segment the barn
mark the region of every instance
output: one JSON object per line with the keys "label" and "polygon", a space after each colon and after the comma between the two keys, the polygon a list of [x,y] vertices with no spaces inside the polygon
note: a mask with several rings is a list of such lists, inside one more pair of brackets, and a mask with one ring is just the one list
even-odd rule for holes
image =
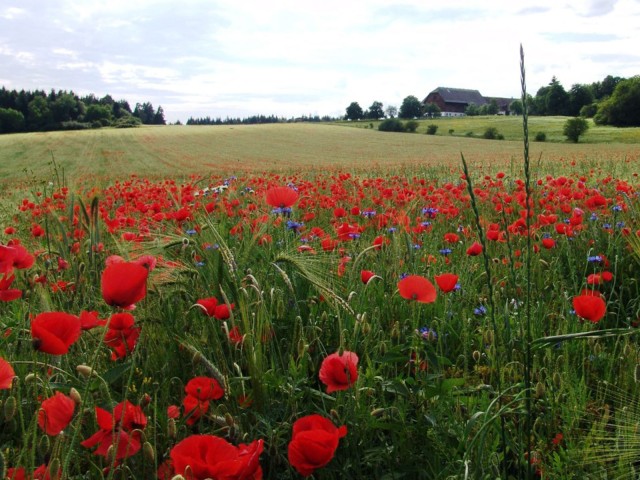
{"label": "barn", "polygon": [[489,102],[477,90],[443,87],[438,87],[427,95],[423,101],[423,105],[430,103],[436,104],[440,109],[443,116],[463,116],[468,105],[472,103],[481,106]]}

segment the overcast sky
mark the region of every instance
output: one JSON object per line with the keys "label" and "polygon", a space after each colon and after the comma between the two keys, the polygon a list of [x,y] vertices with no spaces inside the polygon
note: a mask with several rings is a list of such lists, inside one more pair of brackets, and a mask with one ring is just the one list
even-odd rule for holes
{"label": "overcast sky", "polygon": [[628,77],[640,74],[640,0],[438,0],[323,0],[319,1],[291,0],[0,0],[0,84],[10,89],[65,89],[82,95],[90,93],[128,100],[133,108],[136,102],[151,101],[155,107],[162,104],[167,121],[205,116],[219,117],[259,114],[284,116],[315,115],[343,115],[350,102],[357,101],[365,109],[375,100],[397,107],[408,94],[422,99],[437,86],[477,89],[485,96],[520,96],[519,43],[525,48],[528,91],[533,94],[555,75],[568,91],[572,84],[598,81],[609,75]]}

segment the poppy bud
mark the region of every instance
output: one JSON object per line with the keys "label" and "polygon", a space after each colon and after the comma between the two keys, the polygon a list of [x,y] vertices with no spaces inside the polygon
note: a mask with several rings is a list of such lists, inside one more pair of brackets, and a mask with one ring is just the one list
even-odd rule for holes
{"label": "poppy bud", "polygon": [[625,357],[627,357],[631,356],[633,353],[633,347],[628,343],[624,346],[623,353]]}
{"label": "poppy bud", "polygon": [[167,422],[167,436],[171,439],[175,439],[177,434],[177,430],[175,421],[173,418],[169,418]]}
{"label": "poppy bud", "polygon": [[558,372],[555,372],[553,376],[553,383],[555,387],[559,389],[560,388],[562,383],[561,376]]}
{"label": "poppy bud", "polygon": [[15,396],[12,395],[7,398],[4,405],[4,418],[6,422],[11,421],[15,415],[17,410],[17,402]]}
{"label": "poppy bud", "polygon": [[478,362],[480,360],[481,356],[480,352],[478,350],[474,350],[476,351],[473,351],[472,356],[475,362]]}
{"label": "poppy bud", "polygon": [[80,394],[76,389],[72,387],[69,393],[69,397],[74,401],[76,405],[80,406],[82,402],[82,398]]}
{"label": "poppy bud", "polygon": [[61,475],[61,464],[59,458],[56,457],[50,461],[49,465],[47,469],[48,477],[51,480],[59,480],[59,479]]}
{"label": "poppy bud", "polygon": [[89,378],[90,376],[95,375],[95,373],[92,368],[86,365],[78,365],[75,370],[85,378]]}
{"label": "poppy bud", "polygon": [[536,398],[541,398],[544,396],[546,389],[543,383],[541,382],[539,382],[536,384],[535,391]]}
{"label": "poppy bud", "polygon": [[227,412],[224,416],[225,420],[225,422],[229,427],[233,427],[235,423],[233,418],[231,414]]}
{"label": "poppy bud", "polygon": [[183,476],[179,474],[174,476],[170,479],[173,480],[185,480],[185,476],[184,478]]}
{"label": "poppy bud", "polygon": [[330,415],[335,421],[339,423],[340,421],[340,419],[338,413],[335,409],[331,409],[330,411]]}
{"label": "poppy bud", "polygon": [[484,340],[485,343],[490,345],[493,344],[494,338],[493,332],[490,330],[486,330],[488,331],[485,331],[483,336]]}
{"label": "poppy bud", "polygon": [[26,383],[31,383],[37,380],[37,375],[33,373],[30,373],[26,375],[24,381]]}
{"label": "poppy bud", "polygon": [[308,346],[303,338],[300,338],[298,342],[297,348],[298,358],[300,358],[304,355],[306,351]]}
{"label": "poppy bud", "polygon": [[85,263],[83,262],[81,262],[78,267],[78,270],[81,275],[84,271],[85,271],[86,267]]}
{"label": "poppy bud", "polygon": [[143,456],[145,460],[150,462],[154,462],[155,458],[155,453],[152,445],[147,441],[143,444],[142,448],[143,452]]}
{"label": "poppy bud", "polygon": [[50,447],[50,443],[49,436],[45,435],[40,438],[40,439],[38,443],[38,453],[43,456],[47,456],[46,455],[49,451]]}
{"label": "poppy bud", "polygon": [[379,417],[383,415],[385,411],[385,408],[376,408],[371,412],[371,416],[375,417]]}
{"label": "poppy bud", "polygon": [[107,463],[111,464],[115,461],[115,457],[116,453],[115,445],[111,444],[108,449],[105,456]]}

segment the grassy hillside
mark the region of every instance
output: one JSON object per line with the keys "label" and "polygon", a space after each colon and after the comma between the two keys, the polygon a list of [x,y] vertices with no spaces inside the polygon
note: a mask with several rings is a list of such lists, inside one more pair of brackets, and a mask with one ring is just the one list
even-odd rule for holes
{"label": "grassy hillside", "polygon": [[[470,163],[506,168],[522,158],[522,141],[494,141],[446,134],[450,125],[458,132],[471,128],[479,133],[488,119],[470,119],[440,120],[439,135],[383,133],[376,129],[344,128],[334,125],[302,124],[286,124],[239,126],[179,126],[145,127],[134,129],[106,129],[87,131],[35,133],[0,136],[0,182],[5,185],[23,182],[46,182],[53,174],[53,160],[59,175],[64,174],[70,184],[102,183],[124,178],[132,174],[149,177],[185,177],[194,174],[278,171],[290,173],[307,169],[332,169],[339,167],[354,170],[369,170],[380,167],[401,169],[405,166],[449,166],[452,172],[459,171],[461,151]],[[596,162],[602,160],[611,163],[639,158],[640,144],[532,143],[532,158],[555,165],[560,159]],[[506,122],[497,128],[507,134],[506,124],[515,131],[518,120],[495,117],[491,121]],[[531,130],[535,132],[537,128],[534,120]],[[426,130],[425,121],[419,130]]]}
{"label": "grassy hillside", "polygon": [[[508,140],[521,141],[523,136],[522,121],[521,117],[515,116],[478,116],[474,117],[441,118],[419,120],[418,133],[425,133],[428,125],[438,125],[437,136],[466,136],[481,137],[487,128],[494,127]],[[580,139],[580,143],[640,143],[640,128],[619,128],[608,126],[596,126],[592,120],[588,120],[590,128]],[[569,117],[542,117],[534,116],[529,118],[529,125],[530,139],[533,140],[538,132],[546,133],[546,142],[566,142],[566,138],[562,133],[564,124]],[[372,125],[375,130],[380,122],[362,121],[358,122],[343,122],[339,124],[362,128],[368,128]]]}

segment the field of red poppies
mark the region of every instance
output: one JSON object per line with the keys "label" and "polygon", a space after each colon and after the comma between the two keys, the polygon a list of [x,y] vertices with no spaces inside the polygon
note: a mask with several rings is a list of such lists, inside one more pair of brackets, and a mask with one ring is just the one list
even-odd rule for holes
{"label": "field of red poppies", "polygon": [[451,166],[446,174],[416,167],[406,175],[341,171],[297,174],[246,174],[235,177],[199,175],[180,180],[133,177],[73,192],[60,178],[5,203],[0,248],[0,478],[157,478],[161,479],[360,478],[613,478],[637,476],[640,454],[636,430],[640,420],[638,326],[640,322],[638,178],[633,163],[616,166],[616,178],[608,174],[608,165],[566,160],[551,173],[518,169],[466,171]]}

